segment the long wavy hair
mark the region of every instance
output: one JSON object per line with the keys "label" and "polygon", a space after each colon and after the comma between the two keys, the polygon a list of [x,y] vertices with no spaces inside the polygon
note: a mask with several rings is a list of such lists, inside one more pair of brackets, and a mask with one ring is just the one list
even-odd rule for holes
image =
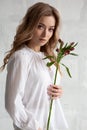
{"label": "long wavy hair", "polygon": [[3,70],[8,62],[9,59],[14,52],[20,49],[25,45],[29,44],[29,41],[32,39],[33,33],[39,21],[42,16],[53,16],[55,19],[55,28],[53,34],[48,43],[43,46],[42,46],[40,51],[44,52],[47,55],[54,55],[54,52],[53,51],[58,41],[59,36],[58,32],[59,34],[60,20],[60,16],[58,10],[53,7],[50,5],[46,3],[40,2],[39,2],[35,4],[30,7],[27,11],[20,24],[17,29],[11,49],[9,50],[7,54],[3,60],[3,64],[0,69]]}

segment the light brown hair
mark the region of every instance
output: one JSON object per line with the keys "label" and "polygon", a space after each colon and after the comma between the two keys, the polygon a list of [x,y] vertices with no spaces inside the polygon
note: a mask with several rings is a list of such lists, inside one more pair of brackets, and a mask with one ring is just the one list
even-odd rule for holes
{"label": "light brown hair", "polygon": [[1,66],[0,70],[1,69],[3,70],[8,62],[9,59],[13,53],[21,48],[25,45],[29,44],[29,42],[32,38],[33,33],[35,28],[37,25],[39,21],[42,16],[53,16],[55,19],[55,28],[53,34],[48,43],[43,46],[42,46],[40,51],[44,52],[47,55],[54,55],[53,51],[58,41],[58,35],[59,37],[58,31],[60,23],[60,18],[58,10],[53,7],[50,5],[46,3],[40,2],[39,2],[35,4],[30,7],[27,11],[25,15],[17,29],[16,35],[15,35],[11,50],[9,50],[7,55],[5,57],[3,61],[5,63]]}

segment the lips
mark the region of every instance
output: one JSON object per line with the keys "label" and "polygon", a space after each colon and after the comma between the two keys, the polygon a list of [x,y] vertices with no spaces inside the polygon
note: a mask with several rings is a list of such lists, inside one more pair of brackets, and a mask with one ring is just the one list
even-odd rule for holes
{"label": "lips", "polygon": [[46,39],[40,38],[40,41],[46,42]]}

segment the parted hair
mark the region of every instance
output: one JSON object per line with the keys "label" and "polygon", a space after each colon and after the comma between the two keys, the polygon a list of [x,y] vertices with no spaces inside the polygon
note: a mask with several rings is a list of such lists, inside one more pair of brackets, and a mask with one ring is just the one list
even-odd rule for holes
{"label": "parted hair", "polygon": [[58,10],[52,6],[46,3],[41,2],[37,2],[39,3],[36,3],[30,7],[28,9],[25,15],[21,21],[21,22],[17,28],[16,35],[15,34],[14,38],[11,48],[7,53],[8,54],[4,57],[3,62],[3,64],[0,69],[3,70],[8,62],[9,59],[14,52],[20,49],[25,45],[29,44],[29,41],[32,39],[33,33],[39,21],[42,16],[53,16],[55,19],[55,28],[52,36],[48,42],[48,43],[43,46],[42,46],[40,51],[44,52],[47,55],[54,55],[54,52],[53,51],[58,41],[59,36],[58,32],[59,34],[60,20],[60,15]]}

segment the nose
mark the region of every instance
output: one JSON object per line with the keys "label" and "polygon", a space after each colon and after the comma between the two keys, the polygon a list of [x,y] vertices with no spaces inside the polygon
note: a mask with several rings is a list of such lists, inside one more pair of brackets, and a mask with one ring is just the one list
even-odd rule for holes
{"label": "nose", "polygon": [[45,28],[42,34],[42,37],[47,37],[48,35],[48,30],[46,29]]}

